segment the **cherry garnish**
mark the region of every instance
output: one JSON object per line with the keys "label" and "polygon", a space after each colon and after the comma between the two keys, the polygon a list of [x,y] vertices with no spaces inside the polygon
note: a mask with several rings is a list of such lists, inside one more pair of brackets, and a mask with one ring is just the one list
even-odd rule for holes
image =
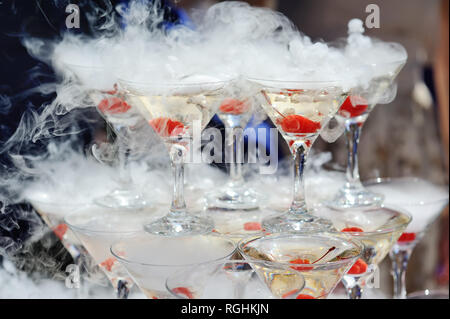
{"label": "cherry garnish", "polygon": [[[333,246],[322,256],[318,259],[311,263],[308,259],[306,259],[298,258],[290,261],[290,263],[295,264],[314,264],[321,260],[332,251],[336,249],[336,248],[337,247]],[[300,271],[305,271],[313,269],[313,267],[297,266],[291,266],[292,269]]]}
{"label": "cherry garnish", "polygon": [[363,232],[363,229],[362,229],[358,227],[348,227],[343,229],[342,228],[341,232]]}
{"label": "cherry garnish", "polygon": [[314,133],[321,128],[320,122],[316,122],[309,119],[300,115],[293,114],[284,117],[277,122],[281,125],[282,130],[287,133],[296,133],[301,134]]}
{"label": "cherry garnish", "polygon": [[334,246],[332,247],[321,257],[312,263],[313,264],[314,264],[321,260],[332,251],[333,251],[337,248]]}
{"label": "cherry garnish", "polygon": [[117,97],[109,97],[111,98],[106,98],[101,101],[98,106],[99,110],[104,113],[116,114],[123,113],[127,112],[131,107],[128,103],[121,99]]}
{"label": "cherry garnish", "polygon": [[416,238],[416,234],[414,233],[408,232],[404,232],[400,237],[398,240],[398,242],[411,242],[415,240]]}
{"label": "cherry garnish", "polygon": [[249,108],[248,103],[247,105],[246,101],[242,101],[235,99],[228,99],[224,100],[219,108],[220,111],[224,113],[235,115],[239,115],[246,112]]}
{"label": "cherry garnish", "polygon": [[310,295],[304,294],[300,294],[295,298],[298,299],[316,299],[316,298]]}
{"label": "cherry garnish", "polygon": [[244,230],[249,231],[254,231],[261,230],[262,228],[260,223],[258,222],[248,222],[244,224]]}
{"label": "cherry garnish", "polygon": [[368,102],[363,98],[358,96],[354,96],[350,97],[350,95],[344,102],[341,107],[339,111],[339,115],[346,117],[356,117],[364,113],[368,107]]}
{"label": "cherry garnish", "polygon": [[107,271],[111,272],[113,266],[116,261],[117,261],[116,258],[112,257],[110,257],[101,263],[100,266],[104,267]]}
{"label": "cherry garnish", "polygon": [[298,289],[293,289],[295,290],[292,290],[282,295],[281,298],[284,299],[289,297],[297,293],[298,291]]}
{"label": "cherry garnish", "polygon": [[[308,259],[304,259],[299,258],[292,260],[289,262],[292,264],[311,264],[309,260]],[[292,269],[299,271],[307,271],[312,269],[315,267],[297,266],[291,266]]]}
{"label": "cherry garnish", "polygon": [[[307,147],[311,147],[312,144],[310,140],[307,140],[304,142]],[[291,142],[290,140],[288,144],[290,148],[291,147],[293,147],[291,146],[295,143],[292,139]]]}
{"label": "cherry garnish", "polygon": [[365,261],[361,259],[358,259],[348,272],[348,274],[361,274],[366,272],[368,267],[367,263],[363,262]]}
{"label": "cherry garnish", "polygon": [[177,287],[172,289],[172,291],[176,294],[180,294],[184,295],[189,299],[194,299],[194,297],[192,293],[189,288],[183,287]]}
{"label": "cherry garnish", "polygon": [[104,93],[112,95],[116,94],[118,91],[118,85],[115,83],[113,86],[113,90],[104,91]]}
{"label": "cherry garnish", "polygon": [[159,117],[161,118],[155,118],[149,121],[149,123],[155,131],[156,132],[161,136],[166,137],[171,136],[175,136],[183,133],[184,127],[183,123],[180,122],[169,118]]}
{"label": "cherry garnish", "polygon": [[57,237],[61,240],[62,240],[68,228],[68,226],[66,224],[62,223],[53,228],[53,231]]}

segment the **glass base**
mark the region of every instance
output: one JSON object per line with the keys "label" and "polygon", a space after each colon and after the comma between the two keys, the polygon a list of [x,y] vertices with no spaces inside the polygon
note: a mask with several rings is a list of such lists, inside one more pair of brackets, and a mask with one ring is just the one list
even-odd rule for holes
{"label": "glass base", "polygon": [[210,208],[217,208],[229,210],[251,210],[259,208],[259,203],[260,199],[257,193],[251,189],[242,187],[238,188],[233,188],[227,187],[211,193],[206,195],[207,205]]}
{"label": "glass base", "polygon": [[333,231],[334,227],[331,221],[310,214],[306,212],[304,213],[298,213],[290,210],[285,213],[277,216],[264,219],[262,223],[262,227],[266,232],[271,233],[313,233]]}
{"label": "glass base", "polygon": [[140,209],[151,205],[144,199],[142,195],[132,190],[123,190],[119,189],[113,191],[105,196],[95,199],[94,202],[99,205],[105,207],[109,208],[124,209]]}
{"label": "glass base", "polygon": [[368,191],[362,187],[350,188],[345,187],[340,190],[333,200],[326,203],[326,205],[332,208],[340,210],[342,209],[357,208],[364,208],[377,207],[381,206],[384,200],[384,196],[380,194],[373,193]]}
{"label": "glass base", "polygon": [[164,236],[184,236],[199,235],[209,233],[214,229],[214,224],[213,220],[207,217],[194,216],[186,213],[181,216],[177,218],[173,218],[169,216],[162,217],[151,223],[144,226],[144,230],[152,234]]}

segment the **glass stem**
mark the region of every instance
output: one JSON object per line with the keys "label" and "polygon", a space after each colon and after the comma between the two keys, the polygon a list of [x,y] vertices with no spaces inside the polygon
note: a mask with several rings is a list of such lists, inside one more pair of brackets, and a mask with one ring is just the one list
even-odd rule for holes
{"label": "glass stem", "polygon": [[406,289],[406,271],[409,259],[412,252],[412,248],[399,248],[398,246],[394,246],[394,248],[389,253],[392,264],[392,268],[391,272],[394,280],[394,299],[406,299],[407,294]]}
{"label": "glass stem", "polygon": [[129,290],[127,281],[123,280],[119,280],[118,282],[117,291],[117,298],[120,299],[127,299],[129,294]]}
{"label": "glass stem", "polygon": [[232,128],[226,128],[226,140],[227,150],[228,154],[232,154],[231,161],[229,164],[229,168],[230,180],[229,186],[235,187],[241,186],[244,182],[242,171],[243,167],[243,163],[241,163],[240,159],[243,158],[243,132],[242,128],[238,127]]}
{"label": "glass stem", "polygon": [[362,287],[358,284],[357,284],[350,286],[346,287],[348,297],[350,298],[348,299],[361,299],[363,290]]}
{"label": "glass stem", "polygon": [[306,213],[305,190],[304,181],[304,170],[306,163],[306,159],[309,149],[304,142],[297,142],[292,145],[294,149],[293,153],[294,157],[294,197],[290,208],[290,212],[297,214],[302,214]]}
{"label": "glass stem", "polygon": [[362,297],[363,291],[363,287],[360,283],[361,281],[361,277],[356,277],[349,275],[344,275],[342,279],[342,282],[346,290],[347,295],[349,299],[361,299]]}
{"label": "glass stem", "polygon": [[173,195],[171,207],[170,211],[168,215],[169,218],[182,218],[186,213],[186,205],[184,197],[184,160],[186,149],[183,145],[177,144],[172,144],[170,151],[171,163],[173,171],[174,177],[174,182]]}
{"label": "glass stem", "polygon": [[119,179],[119,184],[121,188],[126,189],[130,186],[131,182],[131,175],[127,163],[127,158],[128,148],[124,140],[127,133],[127,128],[124,126],[119,126],[116,130],[116,134],[118,149],[118,157]]}
{"label": "glass stem", "polygon": [[348,156],[346,172],[346,180],[347,178],[346,188],[355,188],[362,187],[360,180],[359,170],[358,165],[358,146],[360,137],[361,129],[361,124],[350,120],[346,122],[345,127],[346,140],[348,149]]}

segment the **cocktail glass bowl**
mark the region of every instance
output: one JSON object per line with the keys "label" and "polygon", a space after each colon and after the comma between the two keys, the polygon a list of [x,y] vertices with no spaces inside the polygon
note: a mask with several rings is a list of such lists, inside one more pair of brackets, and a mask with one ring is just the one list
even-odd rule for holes
{"label": "cocktail glass bowl", "polygon": [[110,247],[112,243],[121,239],[134,235],[135,233],[143,230],[144,225],[154,219],[152,212],[143,210],[133,211],[127,209],[121,210],[116,209],[112,210],[100,207],[89,207],[89,209],[80,210],[65,217],[65,221],[81,242],[84,247],[107,276],[115,290],[118,298],[127,298],[130,289],[134,283],[126,271],[117,260],[110,252]]}
{"label": "cocktail glass bowl", "polygon": [[213,262],[186,268],[169,277],[166,282],[167,289],[174,297],[182,299],[294,299],[300,294],[305,285],[305,281],[302,275],[288,266],[262,261],[232,260]]}
{"label": "cocktail glass bowl", "polygon": [[348,151],[348,155],[346,173],[346,182],[331,201],[327,201],[327,205],[336,209],[343,209],[380,206],[383,202],[384,197],[380,194],[371,192],[364,188],[360,180],[358,164],[358,148],[362,127],[368,117],[371,110],[378,104],[387,104],[394,100],[396,93],[395,79],[406,62],[406,60],[398,61],[387,61],[383,63],[369,65],[369,74],[374,77],[369,80],[368,85],[353,88],[350,92],[347,98],[336,115],[337,121],[342,123],[345,127],[345,134]]}
{"label": "cocktail glass bowl", "polygon": [[415,247],[423,237],[429,227],[437,218],[449,201],[448,188],[442,187],[422,179],[414,177],[403,177],[401,178],[380,178],[366,182],[364,185],[370,191],[376,192],[384,196],[386,205],[394,205],[402,208],[409,212],[413,218],[411,222],[400,237],[398,241],[394,244],[389,254],[392,262],[392,273],[394,280],[394,298],[399,299],[407,299],[406,284],[406,271],[409,259]]}
{"label": "cocktail glass bowl", "polygon": [[316,211],[317,216],[331,220],[336,230],[359,241],[363,244],[363,249],[361,257],[343,278],[343,283],[347,290],[348,295],[352,299],[358,299],[362,297],[363,287],[368,285],[369,280],[376,279],[375,277],[378,265],[385,257],[411,221],[412,218],[410,214],[400,208],[394,207],[384,207],[365,209],[364,208],[347,210],[347,211],[331,209],[324,207]]}
{"label": "cocktail glass bowl", "polygon": [[316,234],[296,234],[270,235],[248,240],[241,241],[238,246],[241,255],[248,261],[263,261],[277,265],[283,265],[299,272],[305,278],[305,285],[298,299],[307,299],[326,298],[332,291],[352,265],[360,256],[363,249],[360,243],[350,240],[338,233],[320,233]]}
{"label": "cocktail glass bowl", "polygon": [[194,139],[194,134],[199,134],[196,138],[201,138],[201,132],[206,126],[218,108],[227,92],[230,82],[226,81],[204,82],[186,82],[164,83],[140,82],[122,79],[120,85],[126,93],[126,102],[137,108],[149,124],[161,138],[167,147],[170,156],[174,178],[174,189],[171,207],[167,215],[147,225],[146,230],[151,233],[166,236],[187,236],[209,233],[213,228],[213,223],[211,219],[200,214],[191,214],[187,208],[184,197],[184,163]]}
{"label": "cocktail glass bowl", "polygon": [[114,243],[111,247],[111,252],[127,270],[130,275],[145,295],[150,299],[174,298],[166,289],[166,280],[176,272],[191,267],[195,268],[205,263],[216,261],[224,261],[230,259],[235,252],[236,246],[231,240],[217,236],[211,235],[180,236],[170,237],[154,235],[146,232],[143,232],[132,237]]}
{"label": "cocktail glass bowl", "polygon": [[295,233],[325,231],[329,230],[332,226],[330,222],[313,215],[308,211],[305,200],[304,177],[304,169],[310,148],[319,135],[321,130],[335,114],[346,97],[346,93],[340,88],[341,84],[339,81],[281,81],[261,79],[248,79],[259,86],[265,101],[262,106],[289,146],[294,160],[294,197],[290,208],[282,214],[268,218],[263,221],[263,228],[272,233],[282,233],[291,232]]}

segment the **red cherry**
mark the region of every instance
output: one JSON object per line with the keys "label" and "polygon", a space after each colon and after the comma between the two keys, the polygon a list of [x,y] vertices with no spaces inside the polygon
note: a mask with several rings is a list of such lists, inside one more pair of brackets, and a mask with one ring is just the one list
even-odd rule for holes
{"label": "red cherry", "polygon": [[110,257],[101,263],[100,266],[104,267],[107,271],[111,272],[113,266],[116,261],[117,261],[116,258],[112,257]]}
{"label": "red cherry", "polygon": [[341,232],[363,232],[363,230],[361,228],[357,227],[348,227],[343,229],[342,228]]}
{"label": "red cherry", "polygon": [[159,117],[161,118],[156,118],[149,121],[149,123],[155,131],[156,132],[161,136],[166,137],[171,136],[175,136],[183,133],[184,127],[183,123],[180,122],[169,118]]}
{"label": "red cherry", "polygon": [[314,297],[306,294],[300,294],[295,298],[298,299],[315,299]]}
{"label": "red cherry", "polygon": [[279,92],[279,94],[283,95],[292,96],[294,94],[299,94],[303,92],[303,90],[299,89],[287,89],[286,91],[288,92]]}
{"label": "red cherry", "polygon": [[295,290],[292,290],[284,294],[283,294],[281,298],[284,299],[289,297],[297,293],[298,291],[298,289],[293,289]]}
{"label": "red cherry", "polygon": [[104,93],[106,93],[112,95],[116,94],[118,90],[118,88],[117,84],[114,84],[113,86],[113,90],[104,91]]}
{"label": "red cherry", "polygon": [[[311,264],[309,260],[308,259],[304,259],[299,258],[289,261],[292,264]],[[307,271],[313,269],[313,267],[295,266],[291,266],[292,269],[299,271]]]}
{"label": "red cherry", "polygon": [[109,97],[111,98],[106,98],[101,101],[98,106],[99,110],[104,113],[116,114],[123,113],[127,112],[131,107],[130,105],[123,100],[117,97]]}
{"label": "red cherry", "polygon": [[321,128],[320,122],[315,122],[305,117],[298,115],[289,115],[279,120],[279,124],[280,124],[283,131],[287,133],[314,133]]}
{"label": "red cherry", "polygon": [[346,117],[355,117],[360,115],[364,113],[368,107],[368,101],[363,98],[358,96],[354,96],[350,97],[350,95],[344,102],[341,107],[339,111],[339,115]]}
{"label": "red cherry", "polygon": [[358,259],[348,272],[348,274],[362,274],[366,272],[368,267],[368,266],[362,259]]}
{"label": "red cherry", "polygon": [[190,288],[182,287],[177,287],[172,289],[172,291],[176,294],[180,294],[184,295],[189,299],[194,299],[194,297],[192,293],[189,289]]}
{"label": "red cherry", "polygon": [[[312,144],[311,141],[307,140],[304,142],[307,147],[311,147]],[[291,148],[294,143],[294,141],[290,140],[288,144],[289,144],[289,148],[290,146]]]}
{"label": "red cherry", "polygon": [[301,93],[305,90],[299,89],[287,89],[288,92],[297,93]]}
{"label": "red cherry", "polygon": [[62,223],[53,228],[53,231],[57,237],[61,240],[62,240],[68,228],[68,226],[66,224]]}
{"label": "red cherry", "polygon": [[235,115],[239,115],[245,112],[249,109],[249,105],[245,101],[241,101],[236,99],[225,99],[219,108],[221,112]]}
{"label": "red cherry", "polygon": [[248,222],[244,224],[244,230],[249,231],[254,231],[261,230],[262,228],[260,223],[258,222]]}
{"label": "red cherry", "polygon": [[404,232],[400,237],[398,240],[398,242],[411,242],[415,240],[416,239],[416,235],[417,234],[413,233]]}

